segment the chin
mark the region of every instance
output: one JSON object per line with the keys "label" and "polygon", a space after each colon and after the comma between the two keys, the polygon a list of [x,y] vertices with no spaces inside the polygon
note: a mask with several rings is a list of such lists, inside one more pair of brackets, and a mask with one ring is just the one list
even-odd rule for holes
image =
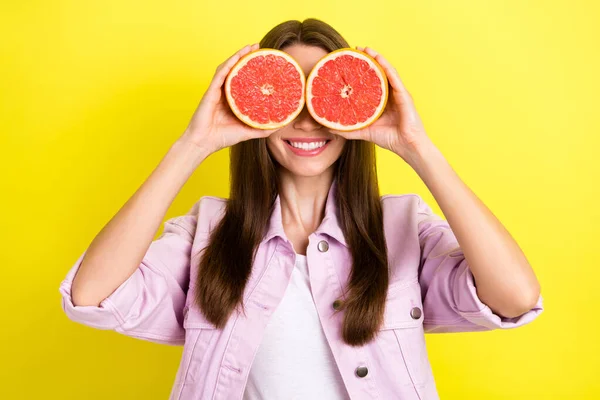
{"label": "chin", "polygon": [[300,165],[296,165],[288,167],[289,166],[282,165],[282,167],[286,169],[289,173],[295,176],[304,177],[316,177],[322,175],[328,168],[323,166],[319,168],[317,167],[310,168],[308,167],[304,167]]}

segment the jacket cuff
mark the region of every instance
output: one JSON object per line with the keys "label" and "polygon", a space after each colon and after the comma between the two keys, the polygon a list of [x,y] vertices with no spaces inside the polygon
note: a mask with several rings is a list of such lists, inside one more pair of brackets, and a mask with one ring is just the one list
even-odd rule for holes
{"label": "jacket cuff", "polygon": [[477,294],[474,277],[468,266],[467,261],[463,260],[459,269],[458,269],[455,283],[457,286],[454,292],[456,305],[458,313],[464,318],[472,323],[492,329],[507,329],[519,327],[533,321],[543,310],[543,299],[541,293],[535,306],[520,316],[509,318],[494,313],[491,308],[481,301]]}
{"label": "jacket cuff", "polygon": [[79,269],[83,259],[87,251],[87,248],[71,268],[64,279],[61,283],[59,289],[62,299],[62,307],[69,319],[99,329],[114,329],[122,324],[124,319],[119,310],[122,300],[118,297],[122,287],[126,285],[127,281],[114,291],[111,295],[106,298],[97,306],[93,306],[89,305],[83,306],[74,305],[72,300],[71,291],[74,277]]}

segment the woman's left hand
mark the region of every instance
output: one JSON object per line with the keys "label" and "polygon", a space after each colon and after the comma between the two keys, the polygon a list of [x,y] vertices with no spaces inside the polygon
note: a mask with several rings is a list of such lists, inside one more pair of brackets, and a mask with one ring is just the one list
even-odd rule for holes
{"label": "woman's left hand", "polygon": [[375,59],[381,66],[385,72],[389,83],[389,91],[387,104],[382,114],[374,123],[362,129],[351,131],[345,131],[331,130],[331,132],[348,139],[368,140],[397,154],[410,164],[414,153],[420,146],[432,144],[426,133],[420,117],[417,112],[411,95],[406,89],[396,69],[381,55],[368,46],[364,48],[356,46],[357,50],[363,51]]}

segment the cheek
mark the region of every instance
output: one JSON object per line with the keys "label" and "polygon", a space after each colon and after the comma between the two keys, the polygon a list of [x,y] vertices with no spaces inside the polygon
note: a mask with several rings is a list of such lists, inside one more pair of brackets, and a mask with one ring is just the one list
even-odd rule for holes
{"label": "cheek", "polygon": [[278,142],[280,141],[279,139],[275,139],[268,137],[266,141],[267,147],[267,149],[272,156],[281,152],[281,149],[278,148]]}
{"label": "cheek", "polygon": [[341,155],[345,147],[347,140],[343,138],[337,138],[332,144],[334,145],[330,147],[331,153],[333,157],[337,160]]}
{"label": "cheek", "polygon": [[267,146],[267,150],[270,155],[278,164],[283,165],[285,164],[285,150],[282,145],[283,145],[282,141],[278,138],[267,138],[266,144]]}

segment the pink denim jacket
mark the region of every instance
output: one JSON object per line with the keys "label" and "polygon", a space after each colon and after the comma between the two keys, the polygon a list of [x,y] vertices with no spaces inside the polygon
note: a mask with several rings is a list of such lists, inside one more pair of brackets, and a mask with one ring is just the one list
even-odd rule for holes
{"label": "pink denim jacket", "polygon": [[[469,266],[448,223],[434,213],[418,194],[385,195],[381,198],[391,275],[384,322],[375,340],[357,349],[347,345],[341,339],[342,313],[334,314],[333,302],[340,297],[350,275],[350,253],[339,223],[334,197],[336,184],[335,180],[329,190],[324,218],[316,231],[310,235],[307,256],[311,288],[322,326],[347,390],[352,399],[439,399],[428,358],[424,332],[457,332],[515,328],[530,322],[542,312],[542,296],[534,308],[517,318],[505,318],[496,314],[478,298]],[[159,343],[185,346],[169,399],[190,400],[221,400],[242,399],[250,367],[270,317],[282,298],[294,267],[295,253],[283,230],[280,201],[277,197],[268,232],[259,246],[250,278],[244,293],[246,317],[235,310],[223,330],[216,329],[190,301],[193,297],[199,255],[225,206],[225,198],[203,196],[186,215],[171,218],[165,222],[163,235],[153,241],[138,270],[98,306],[74,306],[71,300],[71,284],[85,253],[80,256],[59,286],[64,311],[71,320],[99,329],[111,329],[128,336]]]}

